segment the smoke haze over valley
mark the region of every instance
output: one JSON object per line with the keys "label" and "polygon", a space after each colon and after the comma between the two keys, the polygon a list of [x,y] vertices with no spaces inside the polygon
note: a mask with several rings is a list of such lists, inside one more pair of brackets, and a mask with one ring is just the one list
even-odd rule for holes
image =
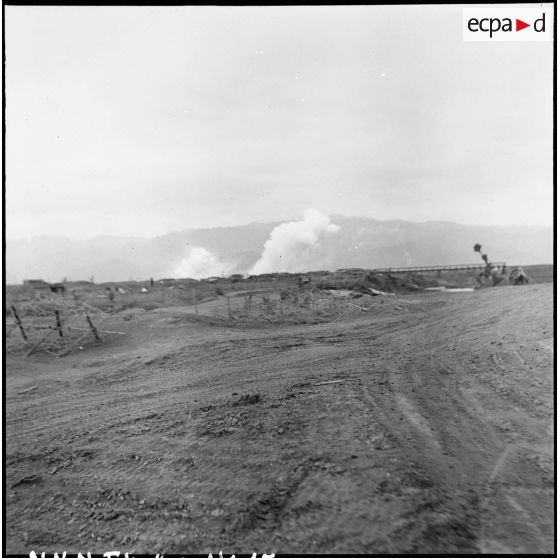
{"label": "smoke haze over valley", "polygon": [[305,210],[304,218],[283,223],[253,223],[241,226],[186,230],[150,239],[100,236],[84,240],[73,240],[63,237],[39,237],[6,242],[6,279],[8,284],[20,282],[24,279],[39,278],[51,281],[88,279],[93,276],[96,282],[138,280],[150,278],[181,277],[198,278],[239,273],[295,272],[317,270],[333,270],[345,267],[375,268],[426,265],[445,265],[480,262],[472,247],[480,241],[493,261],[505,261],[510,265],[544,264],[553,262],[552,228],[528,226],[469,226],[446,222],[415,223],[401,220],[384,221],[367,218],[336,215],[326,216],[315,210]]}

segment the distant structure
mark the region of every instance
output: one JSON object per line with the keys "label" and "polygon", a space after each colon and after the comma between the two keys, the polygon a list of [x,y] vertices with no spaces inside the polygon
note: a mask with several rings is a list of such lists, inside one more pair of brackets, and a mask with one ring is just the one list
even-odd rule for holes
{"label": "distant structure", "polygon": [[62,283],[54,283],[50,285],[50,288],[51,292],[61,294],[65,294],[66,292],[66,286]]}
{"label": "distant structure", "polygon": [[66,286],[62,283],[52,283],[52,284],[40,279],[34,280],[24,280],[23,282],[24,286],[32,287],[34,293],[41,293],[50,292],[58,294],[65,294],[66,290]]}

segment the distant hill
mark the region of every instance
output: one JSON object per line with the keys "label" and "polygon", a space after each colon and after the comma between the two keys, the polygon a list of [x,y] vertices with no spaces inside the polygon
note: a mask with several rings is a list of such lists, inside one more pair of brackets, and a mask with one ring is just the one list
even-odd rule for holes
{"label": "distant hill", "polygon": [[[20,282],[24,279],[39,278],[51,281],[87,279],[94,275],[95,282],[171,277],[176,276],[177,267],[189,255],[191,248],[203,248],[222,264],[227,274],[248,272],[259,258],[271,232],[279,223],[253,223],[242,226],[187,230],[150,239],[102,236],[83,240],[52,236],[6,242],[6,275],[8,283]],[[317,268],[332,270],[347,267],[359,267],[364,268],[481,263],[479,255],[473,252],[473,245],[479,242],[492,261],[505,261],[510,265],[549,264],[553,262],[553,231],[551,227],[519,226],[469,226],[446,222],[417,223],[397,220],[386,221],[364,218],[333,215],[330,220],[341,227],[338,232],[327,237],[314,249]]]}

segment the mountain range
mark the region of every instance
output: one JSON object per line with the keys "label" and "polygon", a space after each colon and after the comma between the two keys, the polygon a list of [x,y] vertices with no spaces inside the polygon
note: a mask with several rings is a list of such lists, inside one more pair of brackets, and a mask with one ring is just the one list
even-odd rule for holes
{"label": "mountain range", "polygon": [[[186,230],[149,239],[132,237],[99,236],[83,240],[74,240],[60,236],[36,237],[6,242],[6,284],[14,284],[26,279],[44,279],[48,281],[93,279],[97,282],[154,279],[180,276],[180,270],[188,269],[193,249],[197,247],[206,261],[208,274],[215,275],[249,272],[261,255],[273,229],[281,223],[253,223],[241,226]],[[553,229],[549,226],[472,226],[440,221],[420,223],[397,220],[382,221],[370,218],[331,215],[331,222],[339,226],[338,231],[317,240],[311,248],[309,261],[307,249],[305,264],[309,271],[323,269],[333,270],[350,267],[369,268],[482,263],[478,253],[473,252],[473,244],[480,243],[491,261],[504,261],[511,265],[549,264],[553,262]]]}

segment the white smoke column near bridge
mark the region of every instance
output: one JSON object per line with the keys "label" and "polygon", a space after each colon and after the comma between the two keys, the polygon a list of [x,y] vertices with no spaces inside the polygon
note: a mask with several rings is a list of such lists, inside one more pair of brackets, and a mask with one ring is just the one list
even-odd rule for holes
{"label": "white smoke column near bridge", "polygon": [[319,246],[321,240],[338,231],[340,227],[332,223],[328,216],[324,215],[315,209],[308,209],[304,211],[304,216],[302,221],[283,223],[274,228],[265,244],[263,254],[251,270],[250,274],[256,274],[276,272],[294,272],[309,271],[316,262],[316,250]]}
{"label": "white smoke column near bridge", "polygon": [[194,247],[187,258],[183,259],[174,272],[174,276],[178,278],[188,278],[199,279],[214,276],[219,276],[224,273],[228,272],[231,266],[220,261],[211,253],[204,248],[198,247]]}

